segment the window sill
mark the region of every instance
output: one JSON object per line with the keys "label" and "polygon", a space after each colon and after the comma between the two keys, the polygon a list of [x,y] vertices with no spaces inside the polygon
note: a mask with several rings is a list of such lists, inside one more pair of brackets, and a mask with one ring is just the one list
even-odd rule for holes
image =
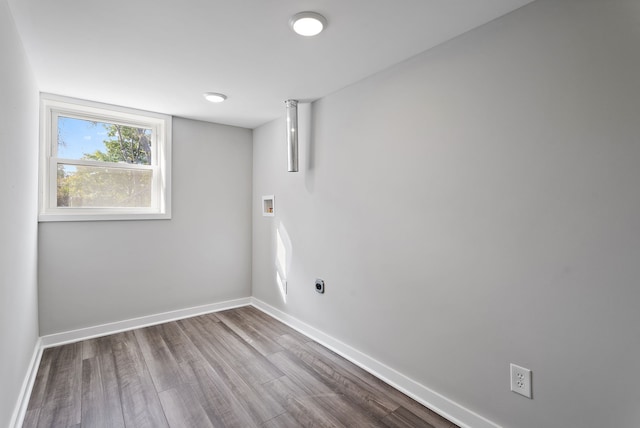
{"label": "window sill", "polygon": [[90,214],[73,214],[65,213],[63,214],[39,214],[38,222],[68,222],[91,221],[117,221],[156,220],[171,220],[171,213],[116,213],[106,214],[102,213]]}

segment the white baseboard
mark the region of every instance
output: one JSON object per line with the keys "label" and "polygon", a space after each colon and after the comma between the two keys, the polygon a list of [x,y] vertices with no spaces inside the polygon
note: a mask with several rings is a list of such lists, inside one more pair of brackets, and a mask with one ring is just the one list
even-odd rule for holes
{"label": "white baseboard", "polygon": [[408,377],[388,366],[321,331],[270,305],[258,299],[251,297],[251,305],[286,324],[345,358],[410,397],[463,428],[500,428],[500,426]]}
{"label": "white baseboard", "polygon": [[23,424],[32,390],[34,385],[42,354],[41,338],[36,341],[33,354],[30,361],[26,375],[21,388],[18,400],[9,424],[9,428],[20,428]]}
{"label": "white baseboard", "polygon": [[204,305],[151,315],[84,328],[70,331],[52,334],[41,337],[42,348],[46,348],[112,334],[130,330],[187,318],[209,313],[250,305],[252,299],[248,297]]}

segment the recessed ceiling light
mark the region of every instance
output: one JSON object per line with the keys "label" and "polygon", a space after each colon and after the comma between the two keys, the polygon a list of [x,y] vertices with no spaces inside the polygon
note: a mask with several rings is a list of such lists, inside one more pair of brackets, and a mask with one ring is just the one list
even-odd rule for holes
{"label": "recessed ceiling light", "polygon": [[327,25],[327,21],[325,17],[315,12],[302,12],[292,16],[289,22],[292,29],[298,34],[304,36],[314,36],[320,33]]}
{"label": "recessed ceiling light", "polygon": [[220,103],[226,100],[227,96],[220,93],[208,92],[203,94],[205,99],[213,103]]}

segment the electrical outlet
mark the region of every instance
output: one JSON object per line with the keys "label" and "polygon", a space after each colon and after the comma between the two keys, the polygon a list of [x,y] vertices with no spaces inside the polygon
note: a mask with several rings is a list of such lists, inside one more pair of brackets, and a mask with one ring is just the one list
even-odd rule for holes
{"label": "electrical outlet", "polygon": [[532,393],[531,370],[518,366],[514,364],[510,364],[511,382],[511,391],[515,392],[528,398],[532,399]]}

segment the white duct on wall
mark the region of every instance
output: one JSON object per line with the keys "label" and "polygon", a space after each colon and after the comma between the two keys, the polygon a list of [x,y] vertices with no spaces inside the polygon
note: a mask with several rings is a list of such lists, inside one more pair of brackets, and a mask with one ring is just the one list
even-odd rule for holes
{"label": "white duct on wall", "polygon": [[286,109],[287,142],[288,144],[288,172],[298,172],[298,126],[297,107],[298,101],[296,100],[290,99],[285,101]]}

